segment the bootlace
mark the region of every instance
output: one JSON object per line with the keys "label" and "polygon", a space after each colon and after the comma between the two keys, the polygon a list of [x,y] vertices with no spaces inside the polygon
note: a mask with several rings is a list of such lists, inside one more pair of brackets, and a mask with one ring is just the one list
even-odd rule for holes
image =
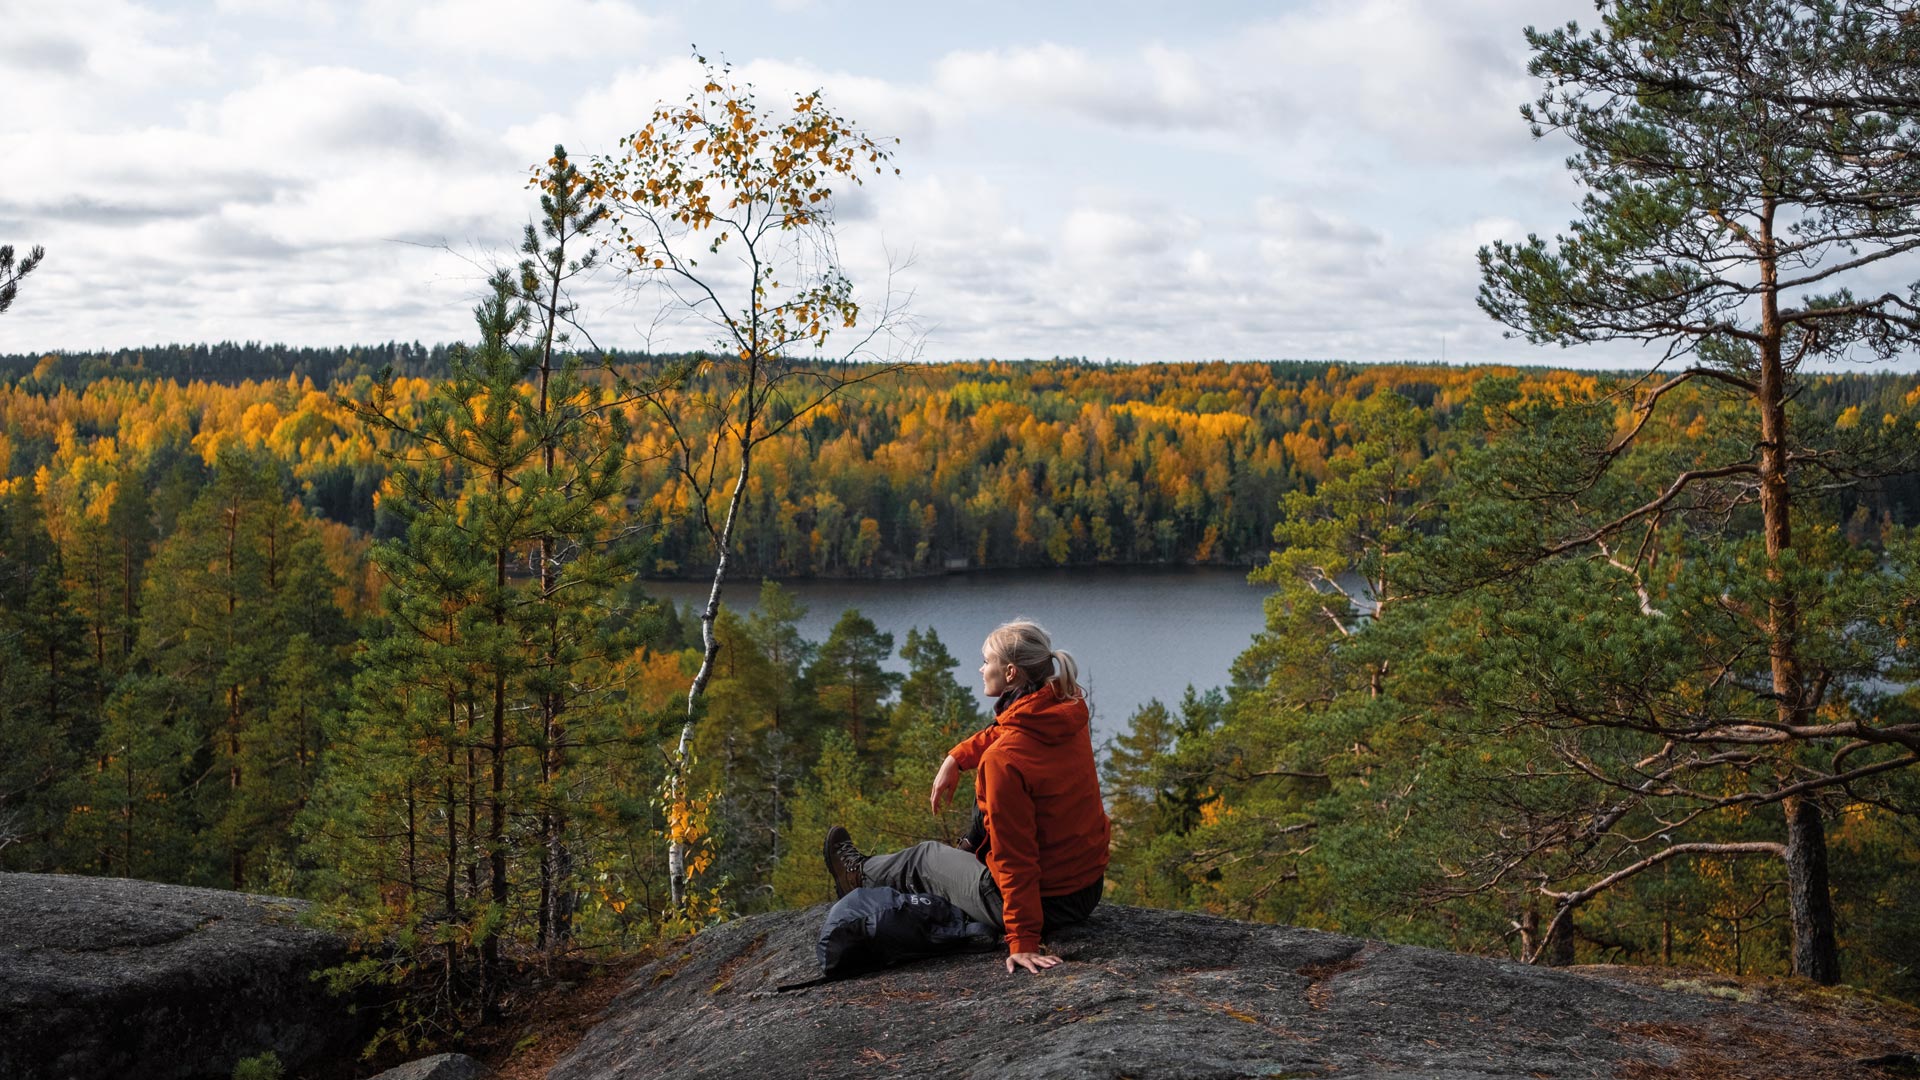
{"label": "bootlace", "polygon": [[866,858],[855,846],[851,841],[842,841],[835,845],[834,855],[843,869],[858,876]]}

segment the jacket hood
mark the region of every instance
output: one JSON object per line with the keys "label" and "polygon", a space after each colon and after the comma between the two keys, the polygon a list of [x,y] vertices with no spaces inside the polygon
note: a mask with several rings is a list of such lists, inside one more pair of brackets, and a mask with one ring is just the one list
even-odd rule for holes
{"label": "jacket hood", "polygon": [[1090,714],[1083,699],[1059,697],[1048,688],[1039,692],[1027,694],[1012,702],[996,719],[1000,725],[1026,732],[1044,745],[1058,745],[1078,736],[1090,725]]}

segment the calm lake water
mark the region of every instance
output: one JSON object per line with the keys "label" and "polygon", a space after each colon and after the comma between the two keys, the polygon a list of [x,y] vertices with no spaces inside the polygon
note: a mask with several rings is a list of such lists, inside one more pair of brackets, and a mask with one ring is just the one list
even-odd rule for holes
{"label": "calm lake water", "polygon": [[[997,624],[1019,616],[1034,619],[1049,630],[1057,647],[1072,653],[1091,692],[1095,742],[1122,731],[1133,711],[1153,698],[1175,706],[1190,683],[1199,691],[1226,684],[1230,664],[1264,625],[1262,601],[1268,589],[1247,584],[1244,569],[1135,567],[964,573],[931,578],[880,581],[798,580],[783,583],[809,609],[799,628],[810,641],[823,642],[844,608],[856,608],[902,645],[909,627],[933,628],[959,662],[955,678],[977,691],[980,642]],[[708,586],[694,582],[650,581],[646,591],[682,605],[704,603]],[[737,611],[752,610],[758,595],[758,580],[728,581],[721,602]],[[907,666],[895,655],[888,666],[902,672]]]}

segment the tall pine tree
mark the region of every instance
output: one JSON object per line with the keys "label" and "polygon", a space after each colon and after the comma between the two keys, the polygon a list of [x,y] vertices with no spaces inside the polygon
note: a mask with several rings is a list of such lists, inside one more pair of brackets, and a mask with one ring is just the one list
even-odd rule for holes
{"label": "tall pine tree", "polygon": [[565,285],[588,261],[568,255],[600,218],[561,149],[545,166],[541,220],[528,228],[521,267],[496,274],[475,313],[480,343],[452,351],[450,377],[415,411],[385,382],[351,407],[393,448],[391,508],[406,521],[406,535],[377,547],[375,556],[387,581],[385,623],[358,682],[349,738],[356,757],[331,767],[306,829],[337,874],[354,880],[342,912],[368,929],[405,928],[417,947],[397,968],[364,973],[429,983],[400,1031],[431,1037],[459,1028],[471,1007],[490,1012],[501,991],[504,940],[512,927],[532,926],[536,946],[557,947],[570,938],[583,884],[578,868],[581,842],[618,846],[625,838],[582,831],[579,812],[611,795],[585,785],[606,774],[599,758],[636,752],[622,727],[619,680],[632,645],[619,604],[643,548],[623,522],[628,437],[619,379],[573,350]]}
{"label": "tall pine tree", "polygon": [[[1851,784],[1920,758],[1920,729],[1864,714],[1828,715],[1863,672],[1834,642],[1836,612],[1821,594],[1850,563],[1805,516],[1822,489],[1900,467],[1852,434],[1807,424],[1792,408],[1807,362],[1896,357],[1920,342],[1920,280],[1886,287],[1886,275],[1908,273],[1920,236],[1920,25],[1903,6],[1867,0],[1607,0],[1596,32],[1528,30],[1542,97],[1523,111],[1536,137],[1564,134],[1577,147],[1567,166],[1587,194],[1567,235],[1483,248],[1481,306],[1535,344],[1628,340],[1658,343],[1686,366],[1635,388],[1627,427],[1586,444],[1579,468],[1558,471],[1553,530],[1534,530],[1531,560],[1599,555],[1638,575],[1657,535],[1693,524],[1707,560],[1758,568],[1758,579],[1737,569],[1725,587],[1750,609],[1736,627],[1766,655],[1764,687],[1736,663],[1702,706],[1680,706],[1681,688],[1648,688],[1627,670],[1625,691],[1647,707],[1622,710],[1603,690],[1588,704],[1545,709],[1583,728],[1642,733],[1652,755],[1592,767],[1622,788],[1683,786],[1699,795],[1698,840],[1669,829],[1657,850],[1550,889],[1560,921],[1600,889],[1673,859],[1777,856],[1784,865],[1794,936],[1794,972],[1827,984],[1839,978],[1827,837],[1837,795]],[[1636,447],[1651,418],[1674,407],[1688,383],[1710,386],[1739,417],[1737,435],[1656,468]],[[1779,814],[1777,840],[1715,836],[1715,826],[1762,807]],[[1713,544],[1707,522],[1751,506],[1753,535]],[[1623,475],[1634,491],[1615,504],[1598,496]],[[1728,790],[1744,784],[1767,792],[1757,803]],[[1588,829],[1613,827],[1607,810]]]}

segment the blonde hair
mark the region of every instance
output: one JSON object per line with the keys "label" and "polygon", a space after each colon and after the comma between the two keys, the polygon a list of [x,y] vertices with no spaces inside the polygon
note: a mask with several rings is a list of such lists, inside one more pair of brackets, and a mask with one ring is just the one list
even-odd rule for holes
{"label": "blonde hair", "polygon": [[1065,699],[1084,699],[1087,691],[1077,681],[1077,664],[1069,653],[1053,648],[1050,636],[1044,628],[1031,620],[1017,619],[1000,625],[987,636],[984,647],[994,658],[1017,667],[1029,684],[1051,686],[1058,697]]}

